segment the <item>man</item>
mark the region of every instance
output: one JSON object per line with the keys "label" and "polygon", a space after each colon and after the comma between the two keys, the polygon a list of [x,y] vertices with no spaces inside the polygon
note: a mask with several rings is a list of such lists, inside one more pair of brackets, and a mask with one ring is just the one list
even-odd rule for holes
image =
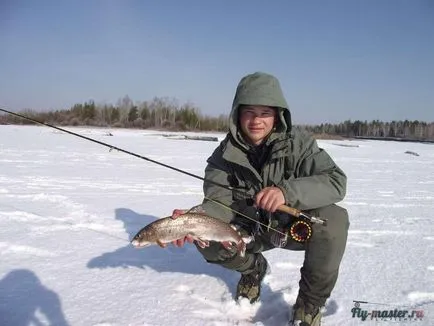
{"label": "man", "polygon": [[[273,75],[257,72],[242,78],[237,87],[230,116],[230,131],[208,160],[204,179],[232,187],[235,191],[204,181],[204,199],[202,207],[208,215],[221,219],[238,227],[241,233],[254,235],[254,241],[247,245],[246,255],[242,257],[225,243],[211,242],[208,247],[202,248],[196,244],[197,248],[207,261],[240,272],[241,277],[237,287],[237,298],[247,298],[252,303],[259,299],[262,281],[269,265],[261,252],[278,247],[291,250],[305,250],[305,257],[301,272],[298,297],[293,308],[291,325],[320,325],[322,308],[331,294],[337,280],[339,268],[345,249],[349,224],[347,211],[335,204],[344,198],[346,191],[346,176],[325,151],[319,148],[314,138],[292,129],[291,115],[278,80]],[[290,215],[279,212],[277,208],[284,204],[328,220],[326,225],[312,224],[312,237],[303,243],[282,236],[294,221]],[[192,242],[191,237],[173,242],[177,246],[182,246],[186,240]],[[174,209],[173,218],[184,211]],[[270,228],[260,227],[268,224]],[[249,203],[253,198],[254,204]]]}

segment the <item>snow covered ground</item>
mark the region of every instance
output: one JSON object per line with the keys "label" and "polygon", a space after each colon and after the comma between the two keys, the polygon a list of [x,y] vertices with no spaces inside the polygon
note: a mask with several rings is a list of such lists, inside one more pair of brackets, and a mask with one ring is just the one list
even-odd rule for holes
{"label": "snow covered ground", "polygon": [[[199,180],[126,154],[43,126],[0,126],[0,325],[260,325],[283,325],[296,297],[303,253],[277,249],[264,253],[271,265],[271,273],[266,277],[261,302],[254,305],[236,304],[233,297],[239,276],[234,272],[206,263],[192,246],[136,249],[129,244],[129,239],[143,226],[160,217],[170,215],[174,208],[188,208],[202,201],[202,184]],[[348,244],[337,285],[325,309],[324,325],[434,325],[434,145],[411,143],[371,141],[328,141],[319,141],[348,175],[348,193],[341,205],[349,210],[351,222]],[[70,128],[76,132],[201,176],[208,157],[218,143],[166,138],[156,131],[106,129]],[[393,310],[423,311],[424,318],[361,320],[362,312]],[[353,317],[354,300],[361,301],[358,313]],[[418,152],[420,156],[408,155],[406,151]],[[105,135],[110,130],[114,137]],[[223,134],[213,134],[222,139]]]}

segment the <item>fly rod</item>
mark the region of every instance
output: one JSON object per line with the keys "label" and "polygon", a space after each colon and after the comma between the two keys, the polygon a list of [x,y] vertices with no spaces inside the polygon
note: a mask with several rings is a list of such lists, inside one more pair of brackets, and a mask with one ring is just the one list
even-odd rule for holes
{"label": "fly rod", "polygon": [[[101,145],[107,147],[111,150],[115,149],[116,150],[136,157],[150,162],[173,170],[187,175],[200,180],[204,182],[207,182],[231,191],[240,193],[244,194],[244,192],[230,186],[219,183],[199,176],[191,173],[166,164],[159,162],[133,152],[128,151],[110,144],[64,129],[45,122],[34,119],[18,113],[12,112],[8,110],[0,108],[0,112],[1,111],[23,119],[55,129]],[[286,205],[282,205],[278,207],[279,211],[287,213],[296,217],[306,219],[312,223],[316,223],[326,225],[326,220],[318,218],[295,208]]]}

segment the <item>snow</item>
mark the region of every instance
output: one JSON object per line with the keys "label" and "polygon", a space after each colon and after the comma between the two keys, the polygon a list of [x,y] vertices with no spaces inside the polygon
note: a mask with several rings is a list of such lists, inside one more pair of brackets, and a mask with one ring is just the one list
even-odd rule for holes
{"label": "snow", "polygon": [[[233,298],[239,275],[215,265],[207,264],[193,246],[136,249],[128,242],[140,228],[158,218],[170,215],[174,208],[189,208],[202,201],[202,181],[138,158],[44,126],[0,126],[0,325],[88,325],[103,326],[126,325],[284,325],[298,291],[299,272],[303,259],[303,253],[276,249],[264,253],[271,266],[271,273],[265,278],[261,303],[251,305],[244,302],[237,304]],[[348,195],[340,204],[349,210],[351,224],[348,241],[337,284],[325,308],[323,325],[434,324],[434,229],[432,219],[434,208],[434,146],[427,144],[372,141],[353,141],[319,140],[320,146],[326,149],[348,176]],[[215,142],[176,139],[155,131],[92,128],[66,128],[78,133],[198,175],[202,177],[207,158],[219,143]],[[423,320],[362,320],[351,315],[355,300],[367,301],[359,306],[366,310],[424,310]],[[406,150],[417,152],[420,156],[405,155]],[[224,134],[208,134],[222,140]]]}

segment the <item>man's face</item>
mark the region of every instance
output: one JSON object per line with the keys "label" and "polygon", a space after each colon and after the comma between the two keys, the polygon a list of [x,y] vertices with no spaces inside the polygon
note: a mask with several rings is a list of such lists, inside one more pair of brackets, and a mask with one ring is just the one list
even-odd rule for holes
{"label": "man's face", "polygon": [[255,145],[260,145],[272,130],[274,126],[276,117],[276,111],[274,108],[266,106],[242,106],[239,117],[240,121],[240,125],[243,133],[246,138],[246,140]]}

